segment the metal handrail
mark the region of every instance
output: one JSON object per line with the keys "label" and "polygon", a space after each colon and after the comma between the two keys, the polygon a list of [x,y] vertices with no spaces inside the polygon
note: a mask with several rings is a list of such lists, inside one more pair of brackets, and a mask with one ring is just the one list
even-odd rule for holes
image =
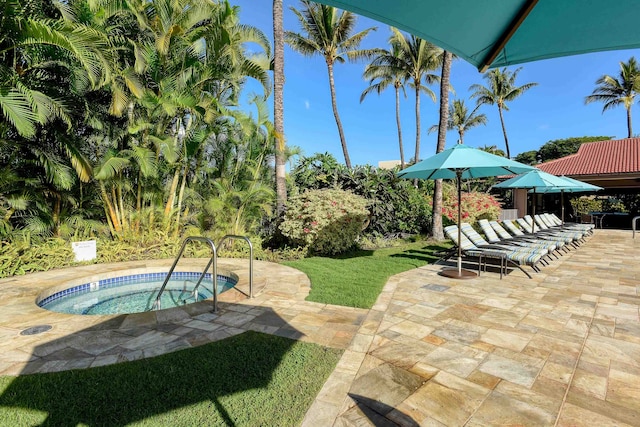
{"label": "metal handrail", "polygon": [[237,235],[226,235],[218,242],[218,247],[221,248],[222,243],[227,239],[240,239],[244,240],[248,243],[250,251],[249,262],[249,297],[253,299],[253,246],[249,238],[245,236]]}
{"label": "metal handrail", "polygon": [[208,269],[212,264],[213,300],[213,312],[217,312],[217,250],[213,241],[209,238],[197,236],[192,236],[186,238],[167,275],[151,308],[152,310],[161,308],[161,304],[160,299],[172,274],[188,243],[194,241],[198,241],[209,244],[212,250],[212,255],[211,259],[203,271],[194,289],[194,292],[197,296],[197,290]]}

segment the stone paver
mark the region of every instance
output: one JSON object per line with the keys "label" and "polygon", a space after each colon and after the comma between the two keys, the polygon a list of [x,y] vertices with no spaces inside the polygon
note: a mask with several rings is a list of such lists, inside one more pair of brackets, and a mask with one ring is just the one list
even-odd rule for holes
{"label": "stone paver", "polygon": [[[212,314],[210,301],[158,312],[119,316],[72,316],[53,313],[35,307],[34,301],[39,292],[97,277],[94,265],[0,280],[0,373],[13,375],[90,367],[143,358],[223,339],[248,329],[345,349],[342,357],[308,411],[302,426],[640,426],[640,239],[632,240],[630,231],[598,230],[586,243],[552,263],[530,279],[516,269],[502,279],[490,271],[473,280],[457,281],[437,275],[442,265],[430,265],[390,277],[371,311],[304,302],[309,290],[309,279],[297,270],[265,262],[256,262],[256,298],[247,299],[247,260],[220,260],[219,269],[239,275],[241,292],[223,294],[219,312]],[[166,269],[171,260],[100,266],[101,274],[130,274],[137,269]],[[22,330],[42,323],[54,326],[50,331],[34,336],[20,336]],[[195,268],[203,261],[193,261]]]}
{"label": "stone paver", "polygon": [[[350,388],[340,397],[320,392],[302,425],[366,426],[388,425],[417,426],[640,426],[640,240],[632,240],[630,231],[597,230],[586,242],[528,279],[521,271],[512,271],[501,281],[497,274],[487,273],[473,280],[457,281],[437,275],[442,266],[432,265],[402,273],[391,278],[352,342],[350,358],[356,353],[362,353],[362,363],[353,376]],[[314,423],[319,412],[337,414],[333,422],[324,417],[322,425]],[[331,376],[325,386],[338,390],[335,383],[346,381],[342,372],[340,377]],[[423,384],[407,395],[416,383],[417,376]],[[399,383],[407,377],[404,389]]]}
{"label": "stone paver", "polygon": [[[116,276],[168,270],[173,260],[141,261],[70,268],[16,277],[0,280],[0,375],[18,375],[28,373],[49,372],[104,365],[154,356],[219,340],[250,330],[267,333],[343,349],[349,345],[366,316],[367,310],[333,306],[304,301],[309,292],[310,284],[306,275],[295,269],[268,262],[254,261],[254,299],[248,299],[248,260],[218,259],[218,271],[222,274],[235,274],[239,280],[236,288],[221,294],[218,313],[212,313],[212,301],[206,301],[175,308],[151,312],[125,315],[93,316],[68,315],[48,311],[35,306],[36,297],[71,286]],[[179,263],[178,271],[201,271],[209,260],[185,259]],[[35,335],[20,335],[21,331],[37,325],[52,325],[51,330]],[[361,364],[351,361],[352,367],[358,368]]]}

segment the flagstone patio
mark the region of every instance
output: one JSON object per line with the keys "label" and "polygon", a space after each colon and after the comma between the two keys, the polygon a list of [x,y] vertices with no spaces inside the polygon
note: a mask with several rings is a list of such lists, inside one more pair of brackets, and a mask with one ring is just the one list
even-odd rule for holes
{"label": "flagstone patio", "polygon": [[631,231],[596,230],[595,235],[584,244],[529,279],[516,270],[500,281],[497,274],[485,274],[473,280],[457,281],[437,275],[442,266],[432,265],[402,273],[391,278],[305,418],[303,426],[464,426],[640,426],[640,240],[631,238]]}
{"label": "flagstone patio", "polygon": [[[640,426],[640,239],[631,239],[631,231],[599,230],[587,242],[528,279],[521,271],[513,271],[500,281],[498,273],[485,273],[473,280],[457,281],[437,275],[441,265],[429,265],[391,277],[371,311],[304,302],[309,290],[309,279],[297,270],[271,263],[255,262],[256,298],[248,299],[239,292],[223,294],[219,312],[212,314],[210,301],[157,312],[115,316],[77,316],[54,313],[35,307],[34,300],[41,291],[96,274],[96,266],[85,266],[0,280],[0,374],[13,375],[89,367],[152,356],[221,339],[250,329],[347,349],[302,422],[304,426],[477,426],[484,425],[575,426]],[[172,260],[100,265],[100,271],[119,270],[121,275],[139,268],[167,268]],[[247,260],[220,260],[219,269],[239,275],[239,286],[246,292]],[[53,328],[38,335],[20,335],[25,328],[46,324]],[[195,267],[204,265],[202,260],[193,260]]]}
{"label": "flagstone patio", "polygon": [[[210,300],[175,308],[150,312],[122,315],[72,315],[53,312],[38,307],[35,302],[38,295],[51,289],[59,290],[104,278],[146,272],[167,271],[174,260],[159,260],[82,266],[14,277],[0,280],[0,375],[16,375],[91,367],[150,357],[219,340],[250,330],[263,332],[344,349],[351,341],[368,310],[334,306],[304,301],[309,292],[310,282],[305,274],[292,268],[269,262],[254,261],[254,298],[248,300],[248,261],[239,259],[218,259],[218,274],[234,274],[240,278],[235,288],[219,295],[219,312],[212,313],[213,304]],[[182,259],[176,271],[203,271],[208,259]],[[39,326],[52,326],[48,331],[34,335],[21,335],[24,330]]]}

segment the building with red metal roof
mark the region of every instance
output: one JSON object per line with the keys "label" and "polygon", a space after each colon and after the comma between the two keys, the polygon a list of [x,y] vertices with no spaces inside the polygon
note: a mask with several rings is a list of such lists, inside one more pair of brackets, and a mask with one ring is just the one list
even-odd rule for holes
{"label": "building with red metal roof", "polygon": [[629,138],[586,143],[581,145],[577,153],[537,165],[539,169],[557,176],[564,175],[608,189],[619,189],[640,188],[640,138]]}

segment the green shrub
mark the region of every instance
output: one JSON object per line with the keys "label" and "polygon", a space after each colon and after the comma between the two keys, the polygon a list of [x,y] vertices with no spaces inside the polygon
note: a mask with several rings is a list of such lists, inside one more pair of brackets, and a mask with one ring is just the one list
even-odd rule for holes
{"label": "green shrub", "polygon": [[376,168],[369,165],[359,166],[349,169],[339,163],[329,154],[318,154],[304,159],[291,171],[291,178],[294,184],[291,194],[298,190],[302,192],[309,190],[336,188],[352,192],[367,199],[370,213],[370,222],[364,233],[375,235],[379,234],[386,237],[400,233],[417,234],[427,232],[430,226],[432,216],[430,199],[426,195],[432,193],[433,181],[419,180],[419,188],[414,188],[412,180],[401,179],[396,176],[398,169],[388,170]]}
{"label": "green shrub", "polygon": [[318,254],[335,254],[344,252],[353,247],[357,237],[361,234],[363,226],[369,215],[366,199],[349,192],[337,189],[328,189],[324,190],[311,190],[292,198],[288,202],[284,220],[280,225],[280,229],[283,235],[291,240],[293,244],[307,248]]}
{"label": "green shrub", "polygon": [[583,196],[571,199],[570,203],[576,215],[580,215],[587,214],[591,212],[598,212],[602,211],[602,201],[595,198],[595,196]]}
{"label": "green shrub", "polygon": [[[481,219],[498,220],[501,210],[500,204],[492,195],[482,192],[473,192],[462,192],[461,197],[461,210],[462,222],[474,224]],[[453,223],[457,223],[458,207],[457,188],[450,184],[446,184],[443,188],[443,216],[449,221]]]}
{"label": "green shrub", "polygon": [[[42,239],[35,240],[27,239],[8,241],[0,241],[0,278],[81,265],[156,259],[170,259],[175,257],[182,243],[179,238],[160,238],[153,240],[140,236],[140,238],[123,240],[97,239],[97,258],[92,261],[76,262],[71,247],[71,242],[58,238]],[[250,238],[254,249],[254,259],[275,262],[298,260],[304,258],[307,253],[306,248],[285,248],[274,251],[263,249],[260,238],[254,236]],[[219,248],[218,256],[226,258],[248,258],[249,252],[248,245],[243,241],[227,241],[224,248]],[[184,256],[190,258],[206,258],[211,256],[209,246],[198,243],[186,247]]]}

